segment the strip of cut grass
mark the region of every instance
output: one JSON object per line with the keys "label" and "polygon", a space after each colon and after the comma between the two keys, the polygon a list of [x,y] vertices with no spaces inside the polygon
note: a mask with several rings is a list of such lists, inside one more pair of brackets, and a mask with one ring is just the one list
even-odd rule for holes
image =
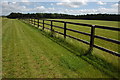
{"label": "strip of cut grass", "polygon": [[[96,68],[95,67],[95,66],[89,63],[85,60],[82,58],[75,56],[75,54],[74,54],[65,48],[63,47],[44,35],[43,35],[42,31],[37,30],[31,26],[27,25],[24,23],[18,20],[8,19],[4,20],[3,18],[3,22],[2,36],[3,34],[2,43],[3,47],[2,48],[2,52],[3,70],[3,78],[107,78],[116,77],[113,75],[109,75],[102,71]],[[6,21],[7,21],[7,23],[3,23]]]}
{"label": "strip of cut grass", "polygon": [[[111,75],[111,71],[114,75],[118,76],[118,68],[116,68],[113,66],[111,65],[113,64],[108,63],[105,61],[99,58],[94,55],[95,56],[92,55],[88,56],[90,55],[86,56],[82,56],[81,58],[83,59],[89,63],[93,65],[97,68],[103,72],[107,73],[105,74],[110,73]],[[82,47],[84,46],[80,47],[75,47],[77,46],[72,44],[74,43],[72,41],[70,44],[68,40],[72,40],[71,39],[67,39],[66,41],[63,39],[62,40],[62,36],[60,39],[60,36],[58,36],[54,33],[55,34],[53,34],[50,32],[50,35],[48,37],[52,39],[52,40],[56,42],[60,45],[62,46],[73,53],[77,56],[79,57],[83,54],[86,53],[87,49],[85,52],[85,48]],[[59,40],[55,41],[57,39],[55,38],[54,38],[56,35],[58,38],[58,39]],[[55,36],[53,37],[52,38],[50,37],[51,34],[54,35]],[[58,43],[60,42],[63,42],[63,44]],[[66,43],[68,44],[64,43],[64,40],[66,42],[68,42]],[[78,42],[77,43],[78,45]],[[66,47],[67,46],[67,49]],[[108,70],[105,70],[106,69]]]}
{"label": "strip of cut grass", "polygon": [[[51,19],[54,20],[66,21],[70,22],[83,23],[87,24],[98,25],[112,27],[118,27],[118,23],[120,22],[114,21],[110,21],[94,20],[84,20],[68,19]],[[119,60],[118,60],[119,58],[113,55],[108,53],[95,48],[94,49],[92,54],[101,58],[109,62],[110,63],[111,63],[115,66],[119,68],[120,67],[119,64]],[[119,40],[118,36],[118,32],[117,31],[113,31],[109,30],[96,28],[95,32],[95,36],[96,35],[112,39],[117,40]],[[95,38],[95,44],[110,50],[114,51],[119,52],[119,45],[114,43],[99,39]],[[67,24],[67,28],[69,28],[75,30],[81,31],[83,32],[90,33],[91,29],[89,27],[85,26],[81,26],[69,24]],[[74,33],[76,32],[67,31],[67,34],[87,41],[90,41],[90,37],[82,34]],[[82,47],[87,48],[85,49],[89,49],[89,46],[87,45],[72,39],[69,38],[65,39],[69,42],[70,42],[74,45],[81,48]],[[54,25],[64,27],[64,24],[62,23],[57,22],[53,22]],[[64,30],[62,29],[53,27],[54,30],[57,31],[62,32],[63,34]],[[55,35],[63,38],[63,36],[57,34]],[[50,21],[45,21],[45,23],[50,24]],[[45,27],[50,28],[50,26],[46,25],[45,26]],[[39,21],[42,22],[42,20]],[[44,30],[47,31],[49,30]]]}

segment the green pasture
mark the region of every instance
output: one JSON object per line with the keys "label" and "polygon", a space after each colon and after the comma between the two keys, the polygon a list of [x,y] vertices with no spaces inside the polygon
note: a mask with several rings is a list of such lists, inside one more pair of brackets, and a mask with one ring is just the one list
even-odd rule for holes
{"label": "green pasture", "polygon": [[[94,20],[84,20],[68,19],[50,19],[53,20],[65,21],[70,22],[81,23],[94,25],[98,25],[111,27],[115,27],[119,28],[118,27],[119,22],[115,21],[110,21]],[[100,57],[105,60],[106,60],[110,63],[114,64],[114,65],[118,66],[119,62],[118,61],[118,57],[116,57],[108,53],[95,48],[94,49],[92,54]],[[117,31],[115,31],[103,29],[96,28],[95,31],[95,35],[101,36],[104,37],[115,40],[120,40],[118,39],[118,35],[119,35]],[[95,44],[110,50],[117,52],[119,52],[119,45],[111,42],[106,41],[101,39],[95,38]],[[71,24],[67,24],[67,28],[75,30],[84,32],[89,33],[90,33],[91,29],[90,27],[84,26],[75,25]],[[90,37],[82,34],[77,33],[70,31],[67,30],[67,34],[83,40],[90,42]],[[81,47],[86,49],[86,51],[89,47],[89,45],[87,45],[81,42],[79,42],[75,40],[68,38],[65,40],[76,46],[81,48]],[[59,22],[53,22],[53,25],[64,27],[64,24]],[[62,32],[63,34],[64,30],[59,28],[54,27],[52,28],[56,31]],[[45,23],[50,24],[50,21],[45,21]],[[59,35],[55,33],[53,33],[57,36],[61,37],[61,35]],[[49,24],[44,26],[50,28]],[[39,21],[42,22],[42,20]],[[41,24],[40,24],[41,26],[43,25]],[[63,39],[63,36],[62,37]]]}
{"label": "green pasture", "polygon": [[[88,47],[88,46],[76,41],[69,38],[67,38],[65,42],[64,40],[60,38],[60,39],[53,37],[51,37],[50,33],[46,33],[46,32],[33,26],[23,22],[23,21],[15,19],[11,19],[3,18],[2,21],[2,77],[5,78],[118,78],[119,73],[118,70],[118,57],[113,56],[108,53],[105,53],[99,50],[95,49],[93,53],[97,56],[92,55],[80,56],[77,54],[82,54]],[[81,35],[75,34],[71,34],[73,33],[69,32],[68,33],[77,37]],[[80,29],[84,31],[86,29],[79,27],[81,28],[74,28],[76,29]],[[111,48],[111,50],[116,50],[117,47],[113,47],[114,49]],[[89,41],[87,38],[81,36],[82,37],[79,38],[83,38]],[[54,24],[63,26],[60,24],[54,23]],[[59,37],[60,36],[54,33],[54,35],[58,36]],[[107,43],[105,43],[111,46],[113,45]],[[112,34],[118,36],[116,35],[118,34],[114,33]],[[68,27],[72,28],[74,27],[70,26]],[[86,32],[90,32],[87,29]],[[117,37],[113,38],[117,40]],[[56,28],[55,30],[60,30]],[[83,46],[85,47],[87,48],[83,48]],[[100,44],[99,42],[96,43]],[[98,34],[100,34],[99,31]],[[50,26],[45,26],[48,27]],[[107,35],[110,36],[112,35]]]}

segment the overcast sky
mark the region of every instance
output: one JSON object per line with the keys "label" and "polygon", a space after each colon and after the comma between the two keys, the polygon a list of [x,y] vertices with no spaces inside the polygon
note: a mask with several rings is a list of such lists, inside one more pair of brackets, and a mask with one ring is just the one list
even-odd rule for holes
{"label": "overcast sky", "polygon": [[34,3],[33,0],[0,0],[1,1],[0,6],[1,12],[0,14],[3,15],[7,15],[11,13],[12,12],[30,13],[57,13],[72,14],[77,15],[84,14],[88,14],[105,13],[114,14],[118,14],[118,1],[120,0],[34,0]]}

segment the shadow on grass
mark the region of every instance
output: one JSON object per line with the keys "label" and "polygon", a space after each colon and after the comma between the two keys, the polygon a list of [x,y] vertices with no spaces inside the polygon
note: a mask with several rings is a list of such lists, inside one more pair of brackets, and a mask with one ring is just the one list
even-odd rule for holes
{"label": "shadow on grass", "polygon": [[96,68],[99,69],[99,70],[113,78],[118,78],[119,77],[119,73],[117,72],[119,72],[117,68],[113,66],[111,66],[113,65],[100,58],[95,56],[94,54],[93,56],[91,50],[90,52],[88,48],[88,51],[86,51],[83,49],[78,48],[75,46],[74,46],[71,44],[67,42],[63,39],[51,36],[51,34],[49,34],[43,31],[43,33],[42,34],[50,39],[59,45],[63,47],[78,57],[83,59],[85,61],[92,65]]}
{"label": "shadow on grass", "polygon": [[34,26],[27,23],[26,24],[28,25],[34,29],[35,29],[43,35],[47,37],[54,42],[63,47],[72,53],[76,56],[82,59],[92,65],[99,70],[105,74],[106,74],[111,77],[117,79],[119,78],[120,72],[119,74],[120,69],[119,71],[116,67],[112,66],[113,65],[100,58],[95,56],[96,55],[92,55],[92,52],[88,50],[84,50],[84,48],[79,48],[75,46],[74,46],[70,43],[63,39],[59,37],[54,36],[56,35],[53,36],[53,32],[52,34],[49,32],[47,32],[37,28],[38,27],[32,27]]}

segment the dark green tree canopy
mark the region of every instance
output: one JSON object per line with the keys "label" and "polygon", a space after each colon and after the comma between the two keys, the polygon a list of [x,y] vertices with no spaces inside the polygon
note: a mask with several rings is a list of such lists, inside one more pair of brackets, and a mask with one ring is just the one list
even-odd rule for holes
{"label": "dark green tree canopy", "polygon": [[11,13],[6,17],[10,18],[14,18],[12,19],[19,18],[35,18],[39,19],[37,18],[42,19],[49,19],[47,18],[54,19],[81,19],[96,20],[105,20],[116,21],[120,21],[120,15],[118,14],[93,14],[79,15],[71,15],[65,14],[51,13],[29,13],[25,14],[21,13]]}

